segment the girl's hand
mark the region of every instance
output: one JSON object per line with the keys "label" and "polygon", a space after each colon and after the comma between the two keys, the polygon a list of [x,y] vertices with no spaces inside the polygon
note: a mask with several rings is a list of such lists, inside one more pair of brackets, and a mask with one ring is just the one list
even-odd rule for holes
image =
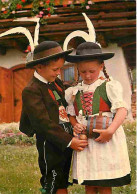
{"label": "girl's hand", "polygon": [[73,129],[73,132],[74,136],[78,136],[78,134],[82,133],[83,130],[86,130],[86,126],[82,124],[78,123],[76,123]]}
{"label": "girl's hand", "polygon": [[109,129],[104,130],[104,129],[101,130],[97,129],[93,129],[93,132],[96,132],[100,134],[100,136],[94,140],[100,143],[104,143],[109,142],[109,141],[112,137],[113,136],[113,132]]}

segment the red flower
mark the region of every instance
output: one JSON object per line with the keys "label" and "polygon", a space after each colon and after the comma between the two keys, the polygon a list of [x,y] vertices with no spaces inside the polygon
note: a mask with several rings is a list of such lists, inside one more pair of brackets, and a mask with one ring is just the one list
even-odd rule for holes
{"label": "red flower", "polygon": [[51,3],[50,2],[50,0],[47,0],[46,3],[47,4]]}
{"label": "red flower", "polygon": [[48,17],[52,16],[50,15],[52,14],[48,14]]}
{"label": "red flower", "polygon": [[16,8],[17,6],[17,9],[21,9],[22,7],[22,5],[21,4],[17,4]]}
{"label": "red flower", "polygon": [[27,48],[30,52],[31,50],[31,46],[29,44]]}
{"label": "red flower", "polygon": [[3,14],[7,14],[7,10],[6,9],[3,13]]}
{"label": "red flower", "polygon": [[50,7],[46,9],[49,11],[52,9]]}
{"label": "red flower", "polygon": [[67,7],[67,4],[63,4],[63,7]]}
{"label": "red flower", "polygon": [[30,45],[28,45],[26,51],[25,49],[25,53],[27,53],[31,51],[31,49]]}
{"label": "red flower", "polygon": [[20,0],[24,3],[27,1],[25,0]]}

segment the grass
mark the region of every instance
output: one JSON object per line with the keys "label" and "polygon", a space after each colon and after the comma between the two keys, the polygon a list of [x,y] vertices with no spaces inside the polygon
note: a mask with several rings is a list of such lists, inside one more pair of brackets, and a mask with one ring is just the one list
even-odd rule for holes
{"label": "grass", "polygon": [[[29,146],[6,145],[5,145],[0,145],[0,159],[1,163],[0,168],[0,194],[40,194],[39,189],[41,187],[39,181],[40,177],[41,177],[38,165],[38,156],[37,151],[35,145]],[[135,144],[136,138],[135,139],[136,134],[136,127],[135,122],[131,123],[127,121],[124,125],[124,127],[127,137],[128,148],[129,152],[130,160],[132,171],[131,173],[132,181],[130,186],[126,186],[117,188],[113,188],[113,194],[134,194],[136,193],[135,184],[135,176],[136,176],[135,172],[136,166],[135,167],[136,161],[135,162],[136,154]],[[79,185],[74,185],[69,187],[69,194],[84,194],[84,187]]]}
{"label": "grass", "polygon": [[0,148],[0,162],[1,160],[0,172],[1,176],[0,177],[0,192],[3,194],[25,194],[38,193],[38,189],[40,186],[39,184],[40,174],[38,166],[37,157],[38,159],[37,152],[35,146],[23,146],[1,145]]}

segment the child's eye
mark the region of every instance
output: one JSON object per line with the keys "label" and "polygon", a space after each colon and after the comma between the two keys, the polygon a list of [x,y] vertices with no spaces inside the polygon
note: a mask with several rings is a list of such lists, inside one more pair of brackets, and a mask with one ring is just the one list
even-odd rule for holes
{"label": "child's eye", "polygon": [[89,71],[90,73],[94,73],[96,71]]}
{"label": "child's eye", "polygon": [[53,69],[53,71],[57,71],[59,69]]}

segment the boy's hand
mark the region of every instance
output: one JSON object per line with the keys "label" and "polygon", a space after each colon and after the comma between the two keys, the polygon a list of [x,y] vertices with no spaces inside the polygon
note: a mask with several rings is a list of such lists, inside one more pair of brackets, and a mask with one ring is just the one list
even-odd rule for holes
{"label": "boy's hand", "polygon": [[79,134],[83,131],[86,130],[86,126],[82,124],[78,123],[76,123],[73,129],[74,136],[78,136],[76,135]]}
{"label": "boy's hand", "polygon": [[88,145],[88,141],[86,140],[81,140],[76,137],[73,137],[72,140],[70,147],[75,150],[78,151],[83,151],[86,146]]}
{"label": "boy's hand", "polygon": [[93,132],[96,132],[100,134],[100,136],[94,140],[100,143],[104,143],[109,142],[110,139],[112,138],[113,134],[111,130],[109,129],[104,130],[104,129],[101,130],[97,129],[93,129]]}

